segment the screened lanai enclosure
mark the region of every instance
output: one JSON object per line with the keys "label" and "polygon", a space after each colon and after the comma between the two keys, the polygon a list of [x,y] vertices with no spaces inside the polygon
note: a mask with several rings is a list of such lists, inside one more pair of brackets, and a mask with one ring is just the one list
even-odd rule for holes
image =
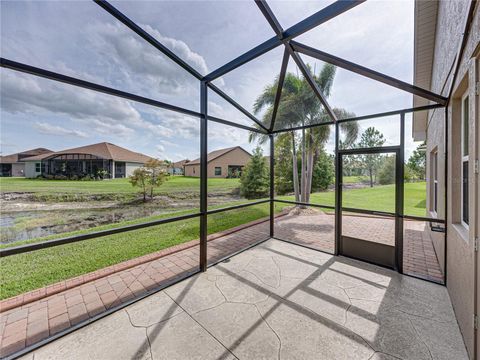
{"label": "screened lanai enclosure", "polygon": [[[185,4],[139,3],[98,1],[69,4],[52,4],[46,17],[29,15],[27,20],[16,18],[20,12],[11,11],[9,22],[18,21],[11,33],[5,32],[6,45],[1,58],[2,73],[6,83],[1,96],[9,97],[12,81],[49,90],[32,108],[39,109],[43,102],[55,101],[55,94],[78,92],[79,104],[107,104],[112,98],[114,117],[121,118],[124,104],[136,104],[127,115],[127,123],[137,124],[147,135],[134,141],[139,147],[151,133],[157,148],[183,148],[186,144],[176,140],[186,134],[187,143],[197,149],[191,156],[200,158],[200,177],[186,207],[171,213],[155,212],[155,202],[132,212],[145,214],[144,218],[121,218],[130,221],[116,226],[114,220],[102,223],[103,227],[74,228],[74,233],[27,235],[24,243],[9,243],[0,250],[3,264],[18,268],[11,303],[27,305],[42,296],[34,294],[34,289],[19,285],[32,277],[50,279],[42,283],[44,293],[66,291],[86,282],[85,272],[92,280],[143,264],[143,270],[129,275],[134,283],[144,271],[151,277],[135,291],[128,286],[116,291],[113,283],[114,298],[109,305],[75,318],[55,332],[10,349],[22,354],[36,347],[126,306],[164,288],[225,261],[272,238],[316,251],[359,260],[432,282],[445,284],[445,220],[435,212],[438,202],[446,202],[445,189],[425,186],[426,176],[438,176],[434,168],[426,169],[424,161],[415,175],[407,164],[413,153],[421,158],[423,139],[417,136],[412,121],[413,112],[443,111],[448,98],[410,84],[408,75],[395,69],[394,28],[401,25],[387,17],[378,24],[390,23],[391,30],[375,28],[375,24],[362,23],[361,14],[374,14],[377,8],[392,16],[387,3],[343,0],[318,2],[292,12],[282,11],[282,2],[253,1],[241,3],[241,18],[228,11],[228,3],[209,4],[217,9],[202,19],[201,2],[189,4],[199,11],[189,20]],[[225,193],[218,192],[216,179],[208,177],[209,153],[217,149],[220,140],[234,147],[247,141],[258,144],[267,169],[268,189],[258,196],[224,201]],[[45,54],[36,54],[35,41],[48,41],[48,31],[37,39],[27,32],[51,27],[60,35],[58,41],[68,45],[70,54],[55,53],[59,61],[51,64]],[[119,123],[91,113],[80,123],[86,127],[76,138],[88,137],[90,132],[109,133],[118,130],[119,142],[132,136]],[[161,81],[149,83],[151,77],[168,77],[173,68],[184,72],[171,81],[178,85],[164,96],[156,92],[155,86],[165,86]],[[190,43],[198,42],[194,53],[167,31],[167,26],[185,31],[188,21],[197,30],[187,36]],[[163,5],[167,11],[179,10],[174,22],[162,13],[165,28],[159,33],[152,19]],[[52,270],[41,259],[59,255],[59,267],[65,266],[64,278],[51,276]],[[69,43],[69,36],[83,31],[98,43],[84,52],[81,37]],[[216,26],[214,40],[203,41],[201,32],[213,30],[202,25],[210,21]],[[371,40],[355,33],[369,25],[378,36]],[[201,57],[201,49],[213,51],[210,71]],[[113,252],[120,256],[115,260],[103,262],[91,259]],[[68,11],[78,14],[77,18],[51,25]],[[238,26],[231,38],[222,38],[222,27]],[[86,262],[82,272],[72,269],[68,259]],[[102,79],[97,68],[106,64],[113,77]],[[159,130],[170,135],[169,142],[155,142]],[[90,51],[99,51],[104,59],[89,61]],[[236,44],[225,60],[221,50],[229,44]],[[367,46],[379,52],[365,56],[358,50]],[[358,59],[343,58],[350,46]],[[148,238],[149,246],[141,248],[136,238]],[[81,28],[84,19],[98,19],[97,23]],[[109,61],[108,52],[118,54],[118,64]],[[77,57],[85,57],[81,66],[68,62]],[[258,79],[255,87],[243,80],[249,76]],[[69,109],[53,112],[60,120]],[[130,253],[123,255],[121,246],[130,246]],[[183,106],[185,97],[192,99],[191,106]],[[57,107],[74,107],[58,101]],[[414,97],[422,106],[412,107]],[[247,95],[237,99],[241,88]],[[29,50],[15,52],[15,46]],[[389,47],[382,59],[382,47]],[[165,272],[155,273],[157,268],[166,268]],[[172,178],[164,186],[173,186]],[[331,38],[332,31],[339,36]]]}

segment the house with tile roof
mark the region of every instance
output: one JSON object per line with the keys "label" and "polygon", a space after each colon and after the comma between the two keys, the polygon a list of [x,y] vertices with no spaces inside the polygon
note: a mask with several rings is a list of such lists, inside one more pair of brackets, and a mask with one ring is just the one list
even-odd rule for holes
{"label": "house with tile roof", "polygon": [[[239,177],[243,168],[249,161],[252,155],[240,146],[239,146],[216,150],[209,153],[207,157],[207,176],[210,178],[216,178]],[[185,176],[200,177],[200,160],[199,158],[184,164]]]}
{"label": "house with tile roof", "polygon": [[4,156],[0,156],[0,176],[7,177],[21,177],[25,176],[25,163],[24,159],[30,157],[40,155],[54,153],[50,150],[45,148],[36,148],[17,153]]}
{"label": "house with tile roof", "polygon": [[25,177],[30,178],[35,178],[41,175],[63,175],[70,178],[74,176],[83,177],[88,175],[95,176],[102,174],[102,177],[113,178],[122,178],[130,176],[136,168],[143,166],[150,158],[149,156],[136,152],[127,149],[111,143],[105,142],[73,148],[55,152],[45,153],[29,157],[22,159],[25,163]]}

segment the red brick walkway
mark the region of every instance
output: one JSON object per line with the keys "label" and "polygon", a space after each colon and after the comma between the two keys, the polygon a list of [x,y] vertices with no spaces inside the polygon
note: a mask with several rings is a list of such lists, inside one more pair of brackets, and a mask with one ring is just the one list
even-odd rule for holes
{"label": "red brick walkway", "polygon": [[[15,352],[101,313],[117,305],[143,295],[148,292],[198,269],[199,251],[198,241],[194,241],[180,245],[103,269],[96,272],[72,279],[1,302],[0,327],[1,340],[0,353],[2,357]],[[287,215],[276,219],[275,230],[276,237],[292,241],[328,252],[334,252],[334,215],[317,214],[299,216]],[[242,226],[223,233],[209,236],[208,257],[209,264],[216,261],[248,246],[269,237],[269,221],[257,222],[248,227]],[[431,243],[419,226],[406,231],[405,248],[405,267],[410,271],[433,277],[442,276]],[[346,216],[344,222],[347,230],[359,233],[367,231],[371,237],[373,233],[380,240],[387,243],[391,230],[389,222],[371,221],[366,224],[358,219],[345,222]]]}

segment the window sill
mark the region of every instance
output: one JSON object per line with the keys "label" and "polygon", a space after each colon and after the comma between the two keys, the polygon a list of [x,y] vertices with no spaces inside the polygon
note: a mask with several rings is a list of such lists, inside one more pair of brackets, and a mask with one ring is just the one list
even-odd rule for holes
{"label": "window sill", "polygon": [[469,243],[469,231],[463,224],[459,223],[452,223],[452,226],[453,228],[459,236],[461,238],[467,243]]}

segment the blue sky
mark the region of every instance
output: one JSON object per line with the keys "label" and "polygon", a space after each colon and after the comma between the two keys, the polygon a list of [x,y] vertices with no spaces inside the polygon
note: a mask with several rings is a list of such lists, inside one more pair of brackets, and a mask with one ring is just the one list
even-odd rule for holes
{"label": "blue sky", "polygon": [[[199,105],[199,82],[137,36],[91,1],[2,1],[1,6],[2,57],[95,82],[198,111]],[[56,150],[107,141],[153,156],[173,160],[198,157],[199,151],[199,123],[198,119],[19,73],[1,69],[1,153],[5,155],[35,147],[46,147]],[[272,31],[253,1],[111,1],[123,12],[201,73],[206,74],[272,36]],[[413,82],[413,0],[399,1],[369,1],[300,37],[297,40],[408,82]],[[330,100],[331,105],[344,108],[359,115],[410,107],[413,98],[408,94],[338,68]],[[265,86],[271,82],[279,72],[283,49],[278,48],[214,82],[246,108],[251,110],[255,99]],[[270,6],[285,29],[333,1],[270,1]],[[250,151],[256,144],[249,144],[247,131],[209,123],[209,150],[240,144]],[[209,113],[233,121],[249,124],[247,119],[219,97],[210,93]],[[388,138],[398,138],[398,128],[377,119],[374,123]],[[317,71],[323,64],[305,56],[304,60]],[[415,146],[407,137],[408,152]],[[291,61],[289,71],[298,71]]]}

